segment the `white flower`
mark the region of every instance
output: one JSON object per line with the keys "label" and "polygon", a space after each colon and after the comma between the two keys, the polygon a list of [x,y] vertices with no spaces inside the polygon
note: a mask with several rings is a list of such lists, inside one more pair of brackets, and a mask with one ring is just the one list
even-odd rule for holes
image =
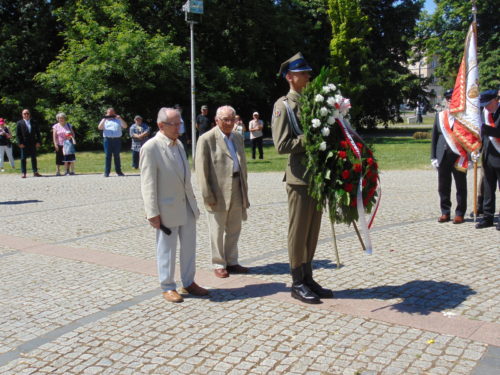
{"label": "white flower", "polygon": [[327,137],[330,133],[330,129],[327,127],[323,127],[321,130],[322,135],[325,137]]}
{"label": "white flower", "polygon": [[336,103],[336,100],[332,97],[328,97],[327,102],[331,107],[334,107]]}
{"label": "white flower", "polygon": [[318,102],[322,102],[324,101],[324,97],[320,94],[317,94],[315,97],[315,101]]}
{"label": "white flower", "polygon": [[329,118],[328,116],[327,122],[329,125],[333,125],[335,122],[335,116],[330,116]]}
{"label": "white flower", "polygon": [[334,110],[333,113],[333,117],[338,118],[340,116],[340,112],[338,110]]}
{"label": "white flower", "polygon": [[331,89],[329,90],[335,91],[336,90],[336,86],[334,84],[330,84],[327,86]]}
{"label": "white flower", "polygon": [[327,94],[328,93],[332,90],[331,89],[329,86],[323,86],[322,89],[323,92]]}
{"label": "white flower", "polygon": [[351,99],[343,98],[342,102],[340,104],[340,109],[339,109],[343,116],[347,115],[348,112],[351,107],[350,100]]}
{"label": "white flower", "polygon": [[315,118],[315,119],[312,120],[312,124],[313,128],[317,128],[321,126],[321,122],[320,120]]}
{"label": "white flower", "polygon": [[321,116],[323,117],[327,115],[328,113],[328,109],[325,107],[321,107],[320,112]]}
{"label": "white flower", "polygon": [[336,103],[340,104],[342,102],[343,98],[342,96],[337,94],[336,96],[335,94],[335,99]]}
{"label": "white flower", "polygon": [[319,148],[321,151],[325,151],[327,146],[326,142],[323,141],[320,145]]}

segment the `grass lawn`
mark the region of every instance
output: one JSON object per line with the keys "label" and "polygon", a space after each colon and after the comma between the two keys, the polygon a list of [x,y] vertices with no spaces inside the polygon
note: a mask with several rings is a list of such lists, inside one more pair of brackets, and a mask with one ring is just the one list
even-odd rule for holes
{"label": "grass lawn", "polygon": [[[411,137],[367,137],[366,139],[372,146],[375,156],[378,161],[380,170],[422,169],[427,168],[430,162],[430,140],[416,140]],[[284,171],[287,159],[287,155],[279,155],[273,146],[267,144],[264,148],[264,160],[251,160],[251,150],[248,146],[246,150],[248,170],[252,172]],[[104,152],[100,150],[99,151],[83,152],[77,152],[77,159],[75,169],[76,173],[103,173],[104,165]],[[55,174],[55,157],[54,153],[41,154],[37,156],[39,170],[41,174]],[[131,152],[128,150],[121,153],[121,158],[122,168],[125,173],[138,173],[131,166]],[[12,173],[9,165],[6,160],[4,166],[6,173]],[[19,160],[16,160],[16,173],[19,173],[20,165]],[[30,168],[30,159],[27,163],[28,173],[31,173]],[[112,166],[112,175],[114,172],[114,166]]]}

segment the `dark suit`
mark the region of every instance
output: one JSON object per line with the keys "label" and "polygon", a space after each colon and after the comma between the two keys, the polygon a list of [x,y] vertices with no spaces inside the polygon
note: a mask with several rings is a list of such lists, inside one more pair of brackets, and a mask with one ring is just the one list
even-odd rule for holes
{"label": "dark suit", "polygon": [[[489,136],[500,137],[500,106],[496,111],[493,116],[495,127],[487,126],[482,127],[483,157],[482,162],[484,173],[484,177],[483,181],[484,187],[483,212],[486,219],[493,219],[495,211],[495,195],[497,187],[500,182],[500,154],[492,143]],[[483,118],[483,123],[488,123],[486,119]]]}
{"label": "dark suit", "polygon": [[453,166],[459,156],[452,151],[447,143],[445,138],[441,130],[439,112],[435,118],[432,135],[431,155],[431,159],[437,159],[439,164],[438,171],[438,190],[440,198],[440,206],[442,215],[450,215],[451,209],[451,198],[450,200],[451,191],[452,175],[455,181],[457,206],[455,213],[456,216],[464,216],[467,204],[467,190],[466,173],[458,170]]}
{"label": "dark suit", "polygon": [[24,148],[21,148],[21,172],[26,175],[26,159],[30,156],[32,167],[33,173],[37,173],[36,145],[41,144],[41,140],[40,131],[38,126],[36,122],[32,119],[30,119],[31,130],[29,130],[24,119],[18,121],[17,124],[16,131],[17,141],[19,145],[24,145]]}

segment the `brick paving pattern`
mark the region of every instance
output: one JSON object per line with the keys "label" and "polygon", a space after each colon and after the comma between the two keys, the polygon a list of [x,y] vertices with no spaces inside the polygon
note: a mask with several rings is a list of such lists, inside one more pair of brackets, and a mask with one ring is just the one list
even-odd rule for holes
{"label": "brick paving pattern", "polygon": [[[352,227],[336,225],[342,267],[336,268],[331,229],[325,215],[314,265],[316,280],[335,291],[336,299],[319,306],[306,306],[290,298],[285,284],[289,285],[286,244],[287,228],[287,203],[281,173],[262,173],[249,175],[251,207],[240,238],[240,262],[252,268],[250,276],[231,277],[222,284],[211,275],[207,222],[203,208],[198,224],[197,267],[201,284],[212,289],[210,298],[187,298],[183,304],[169,304],[162,299],[154,271],[137,272],[121,261],[126,258],[154,269],[154,232],[145,222],[138,175],[105,179],[99,175],[85,175],[21,179],[16,175],[1,175],[0,219],[3,224],[0,242],[1,305],[0,310],[0,374],[417,374],[490,374],[498,360],[500,301],[499,232],[492,228],[476,231],[471,220],[462,225],[438,224],[439,210],[436,173],[432,171],[393,171],[382,174],[383,198],[372,234],[374,255],[364,255]],[[458,333],[463,325],[470,325],[475,333]],[[85,256],[102,254],[102,259],[87,261]],[[52,249],[58,249],[60,256],[46,254]],[[76,256],[64,257],[64,249]]]}

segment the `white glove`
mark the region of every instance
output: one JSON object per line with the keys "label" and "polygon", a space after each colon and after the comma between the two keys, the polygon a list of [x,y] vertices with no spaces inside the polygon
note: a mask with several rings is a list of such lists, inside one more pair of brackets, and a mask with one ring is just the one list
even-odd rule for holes
{"label": "white glove", "polygon": [[439,166],[439,163],[437,159],[431,159],[431,165],[433,168],[437,170]]}
{"label": "white glove", "polygon": [[480,158],[480,153],[473,152],[472,154],[471,152],[471,158],[473,162],[477,162]]}

